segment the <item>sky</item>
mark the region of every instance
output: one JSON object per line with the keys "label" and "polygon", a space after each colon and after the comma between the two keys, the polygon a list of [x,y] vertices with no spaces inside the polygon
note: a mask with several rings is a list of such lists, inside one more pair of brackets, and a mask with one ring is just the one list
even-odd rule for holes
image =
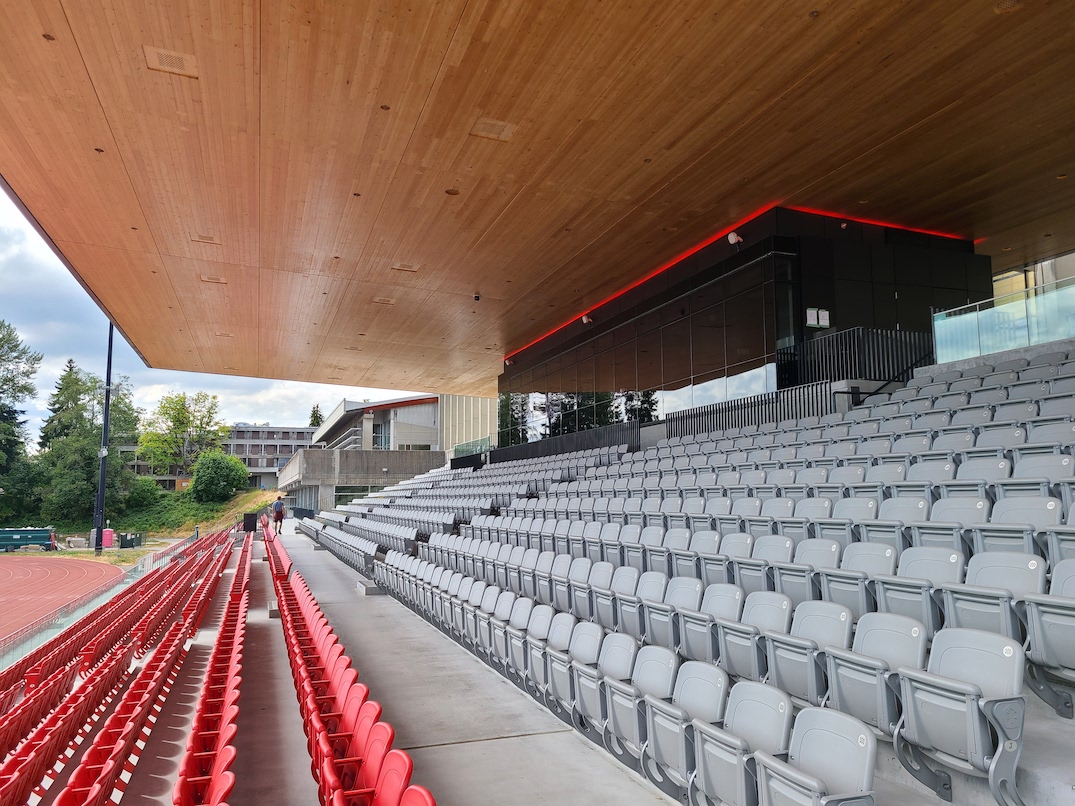
{"label": "sky", "polygon": [[[31,446],[47,413],[47,400],[69,357],[81,367],[104,378],[109,324],[104,314],[34,230],[4,192],[0,190],[0,318],[13,325],[25,343],[44,356],[36,379],[38,395],[25,406]],[[413,394],[407,391],[248,378],[148,368],[116,330],[113,357],[113,374],[130,377],[136,406],[150,413],[162,396],[170,392],[206,392],[219,396],[221,418],[226,422],[267,422],[275,426],[305,426],[315,402],[326,416],[342,399],[379,401]]]}

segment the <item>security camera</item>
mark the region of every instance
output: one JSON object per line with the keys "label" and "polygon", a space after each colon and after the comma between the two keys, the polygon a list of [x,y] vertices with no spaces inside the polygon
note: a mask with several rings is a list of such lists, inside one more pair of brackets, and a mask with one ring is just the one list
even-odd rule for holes
{"label": "security camera", "polygon": [[482,296],[478,293],[473,294],[473,299],[475,302],[480,301],[481,297]]}
{"label": "security camera", "polygon": [[585,324],[590,324],[593,322],[592,318],[587,315],[583,315],[581,319],[582,323]]}
{"label": "security camera", "polygon": [[727,237],[729,243],[733,245],[739,244],[743,242],[743,238],[735,232],[730,232]]}

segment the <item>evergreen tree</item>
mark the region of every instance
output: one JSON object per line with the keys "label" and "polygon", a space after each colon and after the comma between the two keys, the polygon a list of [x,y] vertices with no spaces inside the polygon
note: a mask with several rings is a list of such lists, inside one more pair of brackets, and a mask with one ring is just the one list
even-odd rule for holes
{"label": "evergreen tree", "polygon": [[309,426],[315,428],[320,427],[324,421],[324,418],[320,408],[319,404],[314,404],[311,410],[309,420]]}
{"label": "evergreen tree", "polygon": [[43,450],[49,450],[55,440],[62,439],[75,433],[88,424],[88,408],[92,391],[91,381],[85,372],[78,368],[73,359],[68,359],[64,370],[56,384],[54,392],[50,395],[47,407],[50,413],[42,427],[39,440],[39,447]]}
{"label": "evergreen tree", "polygon": [[0,403],[15,407],[36,393],[34,379],[42,359],[41,353],[34,352],[19,337],[14,327],[4,320],[0,320]]}

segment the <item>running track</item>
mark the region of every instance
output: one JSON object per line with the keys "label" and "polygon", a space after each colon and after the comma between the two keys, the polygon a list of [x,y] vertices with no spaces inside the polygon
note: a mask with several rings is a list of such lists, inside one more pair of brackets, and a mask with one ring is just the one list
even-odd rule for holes
{"label": "running track", "polygon": [[0,640],[9,635],[122,573],[119,568],[105,563],[62,558],[31,558],[0,553]]}

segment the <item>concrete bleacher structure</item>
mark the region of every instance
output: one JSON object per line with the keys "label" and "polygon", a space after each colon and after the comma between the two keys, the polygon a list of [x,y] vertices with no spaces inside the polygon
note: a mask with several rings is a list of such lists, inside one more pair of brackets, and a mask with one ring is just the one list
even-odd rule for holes
{"label": "concrete bleacher structure", "polygon": [[[769,755],[785,752],[800,718],[818,708],[845,710],[862,726],[853,744],[882,745],[859,759],[869,770],[854,785],[865,792],[874,779],[918,786],[898,762],[939,795],[965,802],[1017,803],[1016,780],[1025,802],[1054,802],[1065,789],[1047,745],[1070,746],[1075,661],[1069,647],[1075,626],[1075,602],[1069,598],[1075,570],[1072,452],[1075,445],[1075,364],[1065,352],[1047,351],[1036,357],[921,373],[905,388],[874,395],[847,413],[662,440],[656,447],[630,454],[624,446],[428,474],[298,525],[302,531],[374,577],[389,591],[668,793],[718,801],[720,782],[704,758],[669,752],[687,737],[719,730],[723,711],[680,705],[680,738],[655,716],[649,730],[615,715],[623,700],[674,702],[677,673],[695,674],[703,663],[726,674],[722,696],[747,682],[779,687],[800,716],[741,757],[757,751],[758,787],[800,791],[853,784],[846,775],[807,764],[796,772],[772,764]],[[521,485],[511,499],[415,529],[414,546],[379,542],[370,524],[408,515],[408,499],[474,501],[501,485]],[[669,670],[655,678],[635,667],[641,656],[645,667]]]}

